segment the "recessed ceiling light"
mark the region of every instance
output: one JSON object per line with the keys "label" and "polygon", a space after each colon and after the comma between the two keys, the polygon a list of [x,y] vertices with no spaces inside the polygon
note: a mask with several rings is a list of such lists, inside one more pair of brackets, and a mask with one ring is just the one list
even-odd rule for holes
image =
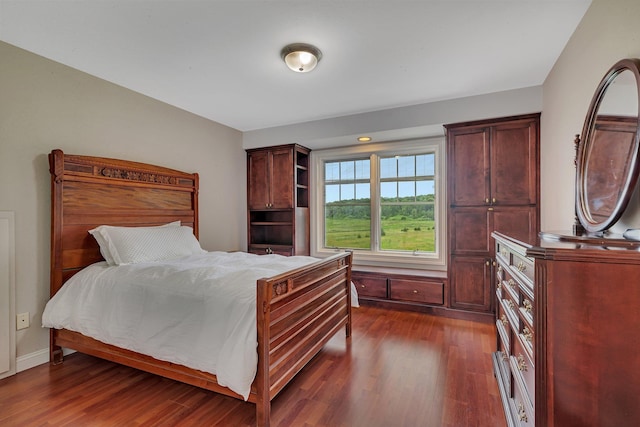
{"label": "recessed ceiling light", "polygon": [[373,139],[371,137],[367,136],[361,136],[356,139],[360,142],[369,142]]}

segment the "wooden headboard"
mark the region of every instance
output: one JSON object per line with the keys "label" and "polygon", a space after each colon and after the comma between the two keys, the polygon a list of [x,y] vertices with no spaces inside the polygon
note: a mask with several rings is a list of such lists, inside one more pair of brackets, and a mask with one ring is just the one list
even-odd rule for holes
{"label": "wooden headboard", "polygon": [[55,149],[49,155],[51,183],[51,296],[53,296],[66,280],[82,268],[102,260],[98,245],[88,230],[100,225],[135,226],[153,226],[179,220],[185,225],[191,226],[198,238],[198,175],[147,164],[106,158],[63,154],[61,150]]}

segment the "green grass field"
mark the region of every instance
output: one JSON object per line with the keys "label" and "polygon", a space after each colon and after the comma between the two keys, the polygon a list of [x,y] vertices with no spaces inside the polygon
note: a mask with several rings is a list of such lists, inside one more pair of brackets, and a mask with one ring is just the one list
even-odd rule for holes
{"label": "green grass field", "polygon": [[[381,238],[381,249],[386,250],[426,251],[432,253],[435,249],[435,233],[433,220],[424,220],[399,217],[392,217],[382,221],[383,234]],[[333,247],[356,249],[370,249],[370,221],[366,219],[357,219],[351,218],[337,219],[327,218],[325,223],[326,229],[326,246]]]}

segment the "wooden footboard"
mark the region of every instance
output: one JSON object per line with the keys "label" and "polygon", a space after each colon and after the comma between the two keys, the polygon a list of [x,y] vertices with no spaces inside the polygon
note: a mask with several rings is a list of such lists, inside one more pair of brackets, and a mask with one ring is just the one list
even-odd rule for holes
{"label": "wooden footboard", "polygon": [[342,253],[326,259],[316,264],[270,278],[259,280],[257,284],[258,368],[254,384],[256,388],[256,414],[258,426],[268,426],[270,417],[270,402],[299,371],[309,362],[341,327],[345,327],[347,339],[351,333],[351,253]]}

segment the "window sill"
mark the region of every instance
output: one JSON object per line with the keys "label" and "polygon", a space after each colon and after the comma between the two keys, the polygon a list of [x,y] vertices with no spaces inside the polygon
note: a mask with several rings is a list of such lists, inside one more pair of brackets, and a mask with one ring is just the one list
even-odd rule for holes
{"label": "window sill", "polygon": [[[380,254],[353,251],[353,268],[359,271],[375,271],[375,269],[383,269],[388,272],[390,268],[400,270],[406,269],[412,274],[416,275],[418,271],[431,272],[442,272],[446,273],[447,268],[445,259],[439,259],[433,256],[420,255]],[[345,250],[321,250],[313,252],[312,256],[322,258],[329,256],[337,252],[342,252]]]}

